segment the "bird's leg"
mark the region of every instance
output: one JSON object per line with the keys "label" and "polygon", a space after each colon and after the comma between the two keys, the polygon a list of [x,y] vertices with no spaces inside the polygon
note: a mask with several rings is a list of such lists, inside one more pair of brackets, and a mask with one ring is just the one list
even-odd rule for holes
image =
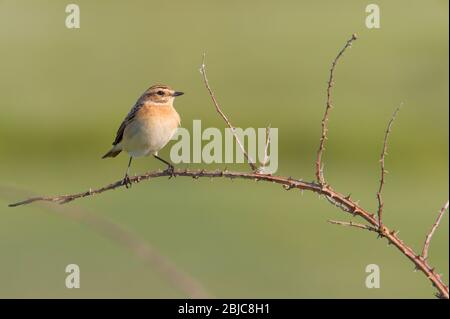
{"label": "bird's leg", "polygon": [[166,171],[170,173],[169,179],[170,178],[175,176],[174,173],[174,166],[169,162],[165,160],[158,156],[159,155],[154,154],[154,157],[159,160],[166,164],[167,166],[167,167]]}
{"label": "bird's leg", "polygon": [[132,160],[132,159],[131,155],[130,157],[127,169],[124,177],[122,181],[122,183],[127,189],[130,188],[131,188],[132,184],[130,179],[129,176],[129,172]]}

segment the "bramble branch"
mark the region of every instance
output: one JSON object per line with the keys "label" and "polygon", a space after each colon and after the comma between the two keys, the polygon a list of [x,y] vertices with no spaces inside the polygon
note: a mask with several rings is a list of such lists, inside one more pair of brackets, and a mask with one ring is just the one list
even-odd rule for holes
{"label": "bramble branch", "polygon": [[329,223],[331,224],[349,227],[353,227],[357,228],[374,232],[378,233],[378,228],[368,225],[357,223],[356,223],[352,221],[349,222],[332,220],[328,220]]}
{"label": "bramble branch", "polygon": [[[306,182],[288,177],[267,175],[256,173],[251,173],[215,170],[216,171],[196,170],[181,170],[177,169],[172,172],[164,171],[159,171],[149,172],[129,178],[132,183],[138,183],[142,181],[163,177],[190,177],[194,179],[205,178],[217,178],[240,179],[269,182],[281,185],[284,189],[289,190],[294,189],[311,191],[324,196],[335,203],[337,207],[351,214],[362,218],[374,227],[377,227],[377,220],[374,214],[369,212],[348,197],[335,191],[329,186],[326,185],[322,186],[314,182]],[[422,271],[436,287],[444,298],[448,298],[448,287],[444,284],[439,275],[427,262],[415,254],[413,250],[405,244],[398,237],[395,231],[389,229],[385,226],[382,231],[378,231],[378,235],[385,238],[415,264],[416,268]],[[32,203],[38,201],[42,201],[53,202],[63,204],[74,200],[99,194],[116,188],[125,187],[121,179],[116,182],[100,188],[70,195],[51,196],[33,197],[26,200],[8,205],[13,207]]]}
{"label": "bramble branch", "polygon": [[383,225],[382,222],[382,215],[384,204],[382,196],[383,187],[385,182],[385,176],[387,172],[385,168],[385,156],[387,155],[387,151],[388,139],[392,129],[392,126],[400,109],[401,104],[394,112],[388,124],[386,129],[384,138],[382,151],[380,157],[380,168],[381,174],[379,188],[377,193],[378,207],[377,216],[378,214],[378,227],[381,229]]}
{"label": "bramble branch", "polygon": [[319,148],[317,152],[316,167],[316,178],[319,184],[324,185],[325,181],[323,173],[323,169],[322,158],[325,147],[325,142],[327,139],[329,115],[330,112],[333,107],[332,102],[332,89],[334,85],[334,75],[335,69],[339,60],[346,50],[347,48],[351,47],[352,43],[357,39],[357,34],[352,34],[351,38],[347,41],[345,45],[339,52],[333,61],[331,67],[328,82],[326,96],[327,94],[326,107],[325,112],[323,118],[321,122],[321,135],[320,139]]}
{"label": "bramble branch", "polygon": [[449,206],[449,202],[447,199],[447,201],[440,211],[437,218],[430,231],[427,235],[426,238],[422,252],[421,256],[425,261],[428,257],[428,252],[432,237],[434,234],[439,225],[446,210],[447,210]]}
{"label": "bramble branch", "polygon": [[[238,178],[259,181],[266,181],[278,184],[291,188],[295,188],[317,192],[320,192],[320,187],[316,184],[312,182],[310,183],[284,177],[268,175],[250,172],[238,172],[222,170],[209,171],[205,170],[201,170],[175,169],[173,172],[157,170],[159,171],[153,171],[131,177],[130,178],[130,183],[138,183],[147,180],[154,179],[160,177],[190,177],[194,179],[205,178],[221,178],[236,179]],[[95,195],[124,186],[122,179],[118,181],[97,189],[90,189],[84,192],[67,195],[53,196],[42,196],[34,197],[15,203],[9,205],[10,207],[14,207],[32,203],[38,201],[44,201],[53,202],[61,204],[67,203],[77,199]]]}
{"label": "bramble branch", "polygon": [[[200,70],[203,77],[203,81],[217,111],[228,126],[233,132],[236,140],[250,165],[252,172],[240,172],[224,170],[187,170],[177,169],[173,171],[152,171],[129,178],[132,183],[137,183],[162,177],[189,177],[194,179],[205,178],[216,178],[239,179],[268,182],[280,185],[286,190],[296,189],[310,191],[323,196],[332,204],[350,215],[362,218],[366,224],[352,222],[332,221],[329,223],[362,229],[377,233],[378,237],[387,239],[388,243],[395,247],[419,269],[438,291],[437,297],[449,299],[449,289],[435,269],[428,264],[427,257],[431,239],[442,218],[445,211],[448,207],[448,202],[444,206],[426,239],[422,254],[418,254],[398,237],[398,232],[390,229],[382,223],[383,200],[381,195],[384,183],[384,176],[386,172],[384,168],[384,159],[386,154],[388,137],[398,109],[394,113],[387,127],[385,134],[383,149],[381,155],[381,178],[380,185],[377,195],[379,205],[376,215],[362,207],[350,197],[334,190],[324,179],[323,172],[322,157],[328,130],[327,125],[332,104],[332,88],[334,84],[334,71],[339,60],[345,51],[357,38],[354,33],[340,51],[332,63],[328,82],[326,110],[322,121],[322,129],[316,163],[316,182],[306,182],[300,179],[294,179],[290,177],[276,176],[261,173],[245,150],[244,145],[239,139],[232,124],[222,111],[210,87],[206,76],[205,55]],[[40,201],[53,202],[63,204],[78,199],[95,195],[124,186],[123,181],[119,180],[111,184],[95,189],[90,189],[84,192],[66,195],[33,197],[8,206],[14,207]]]}

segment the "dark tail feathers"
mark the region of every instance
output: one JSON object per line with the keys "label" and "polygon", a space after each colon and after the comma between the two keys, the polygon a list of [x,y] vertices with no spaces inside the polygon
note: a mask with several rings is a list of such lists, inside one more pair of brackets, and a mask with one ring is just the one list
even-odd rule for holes
{"label": "dark tail feathers", "polygon": [[102,159],[109,157],[115,157],[122,151],[120,150],[114,150],[114,148],[109,151],[103,156],[102,155]]}

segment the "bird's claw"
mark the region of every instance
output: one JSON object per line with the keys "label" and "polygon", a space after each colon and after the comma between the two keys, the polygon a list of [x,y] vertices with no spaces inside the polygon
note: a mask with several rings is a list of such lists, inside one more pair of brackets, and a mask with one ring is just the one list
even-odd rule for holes
{"label": "bird's claw", "polygon": [[128,189],[129,188],[131,188],[132,184],[132,183],[128,175],[126,175],[122,181],[122,185],[126,185],[124,186]]}
{"label": "bird's claw", "polygon": [[165,171],[165,172],[169,174],[169,179],[172,179],[170,178],[175,177],[174,171],[174,167],[173,165],[169,165]]}

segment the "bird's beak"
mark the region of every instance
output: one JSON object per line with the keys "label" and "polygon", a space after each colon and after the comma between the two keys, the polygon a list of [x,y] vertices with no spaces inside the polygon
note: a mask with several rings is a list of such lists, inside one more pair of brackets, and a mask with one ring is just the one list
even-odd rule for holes
{"label": "bird's beak", "polygon": [[184,94],[184,92],[175,91],[172,96],[177,97],[175,96],[180,96]]}

